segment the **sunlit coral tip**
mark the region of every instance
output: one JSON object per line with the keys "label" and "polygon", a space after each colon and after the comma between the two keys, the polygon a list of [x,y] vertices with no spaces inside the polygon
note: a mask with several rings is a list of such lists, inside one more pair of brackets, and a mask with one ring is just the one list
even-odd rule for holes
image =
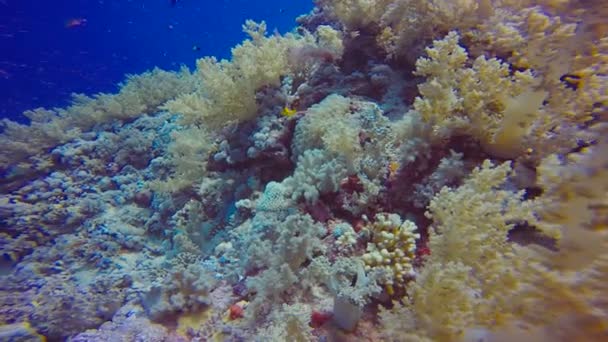
{"label": "sunlit coral tip", "polygon": [[399,169],[400,165],[399,163],[395,161],[391,161],[389,164],[389,169],[391,173],[394,173]]}
{"label": "sunlit coral tip", "polygon": [[398,162],[394,161],[390,161],[388,165],[388,174],[389,180],[394,180],[401,165]]}
{"label": "sunlit coral tip", "polygon": [[385,288],[387,293],[389,294],[387,295],[393,295],[394,293],[394,289],[392,285],[390,284],[386,284]]}

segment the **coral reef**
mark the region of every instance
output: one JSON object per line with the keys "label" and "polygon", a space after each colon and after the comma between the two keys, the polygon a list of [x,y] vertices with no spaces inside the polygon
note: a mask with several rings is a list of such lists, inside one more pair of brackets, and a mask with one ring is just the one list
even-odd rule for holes
{"label": "coral reef", "polygon": [[383,281],[389,295],[394,294],[394,284],[403,282],[405,278],[410,277],[414,275],[413,264],[415,257],[415,251],[416,247],[415,240],[420,238],[420,235],[416,233],[417,227],[413,222],[409,221],[402,222],[398,215],[381,214],[377,214],[374,223],[369,229],[373,235],[372,241],[368,244],[366,253],[362,257],[366,265],[366,271],[370,271],[377,268],[382,268],[389,277]]}
{"label": "coral reef", "polygon": [[0,138],[0,227],[0,340],[145,341],[392,341],[605,340],[608,333],[608,212],[608,34],[605,23],[608,7],[603,1],[549,0],[317,0],[315,10],[298,18],[299,27],[284,35],[268,35],[266,24],[247,21],[243,27],[249,38],[233,49],[231,60],[200,59],[195,72],[155,70],[127,78],[117,94],[77,95],[69,107],[25,112],[32,122],[29,126],[5,120]]}

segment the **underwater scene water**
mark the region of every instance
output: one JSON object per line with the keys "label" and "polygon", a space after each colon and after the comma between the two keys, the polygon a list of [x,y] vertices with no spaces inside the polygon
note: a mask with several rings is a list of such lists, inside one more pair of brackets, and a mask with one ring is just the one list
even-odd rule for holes
{"label": "underwater scene water", "polygon": [[471,341],[608,341],[608,20],[608,2],[601,0],[434,0],[197,1],[193,0],[54,2],[0,0],[0,117],[0,341]]}

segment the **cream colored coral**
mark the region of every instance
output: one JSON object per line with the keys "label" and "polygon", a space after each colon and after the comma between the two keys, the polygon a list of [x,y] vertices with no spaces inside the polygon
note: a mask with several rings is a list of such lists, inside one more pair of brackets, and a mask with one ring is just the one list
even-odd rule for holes
{"label": "cream colored coral", "polygon": [[600,137],[596,145],[584,149],[578,153],[563,157],[552,155],[542,160],[537,169],[538,175],[538,183],[544,190],[543,196],[538,200],[543,205],[539,213],[541,220],[538,225],[540,229],[560,238],[559,244],[561,257],[546,257],[553,267],[569,270],[579,270],[589,265],[601,254],[608,256],[608,213],[608,161],[607,153],[608,143],[606,136],[608,129],[605,125],[597,133]]}
{"label": "cream colored coral", "polygon": [[207,130],[196,126],[191,126],[180,130],[172,131],[172,140],[168,147],[168,154],[167,158],[172,166],[171,175],[163,180],[158,179],[150,182],[149,185],[153,190],[162,192],[175,193],[188,187],[191,187],[204,179],[207,169],[207,161],[209,154],[217,147],[214,143],[214,135]]}
{"label": "cream colored coral", "polygon": [[295,133],[293,145],[294,156],[298,156],[303,154],[305,150],[323,147],[330,152],[345,156],[348,160],[352,160],[357,153],[361,151],[361,147],[359,143],[359,128],[356,121],[351,118],[351,99],[338,95],[334,94],[325,98],[324,100],[308,109],[307,113],[298,123]]}
{"label": "cream colored coral", "polygon": [[[596,145],[564,159],[557,156],[545,158],[539,168],[539,183],[544,189],[543,195],[534,202],[521,200],[522,193],[499,189],[511,172],[508,162],[494,167],[488,160],[479,168],[475,169],[469,179],[457,189],[444,188],[430,203],[428,217],[433,220],[430,232],[430,256],[414,282],[408,286],[408,296],[404,301],[381,313],[381,322],[389,337],[400,330],[409,332],[407,338],[415,338],[449,341],[462,339],[466,332],[481,329],[487,335],[501,336],[503,340],[515,340],[516,335],[539,341],[572,340],[588,341],[601,340],[605,334],[608,319],[605,295],[608,272],[607,238],[608,229],[605,210],[608,192],[606,154],[608,146],[605,138],[601,138]],[[512,222],[527,222],[558,240],[558,251],[551,251],[532,244],[524,247],[508,241],[508,234],[513,227]],[[596,132],[605,137],[606,127]],[[527,322],[523,329],[518,322]]]}
{"label": "cream colored coral", "polygon": [[316,34],[319,47],[327,49],[332,52],[333,56],[337,59],[339,59],[342,57],[344,50],[344,46],[342,32],[335,29],[328,25],[321,25],[316,29]]}
{"label": "cream colored coral", "polygon": [[604,339],[608,325],[608,305],[605,299],[608,281],[608,187],[608,126],[603,123],[592,128],[599,137],[595,145],[564,157],[550,156],[544,159],[538,169],[538,183],[544,190],[543,194],[538,200],[542,205],[538,211],[540,219],[537,225],[541,230],[559,235],[556,251],[534,248],[534,253],[528,251],[528,259],[536,261],[535,272],[529,274],[527,281],[532,284],[519,297],[523,314],[522,321],[534,322],[535,328],[541,333],[546,341],[562,340],[579,341],[598,341]]}
{"label": "cream colored coral", "polygon": [[[512,171],[508,162],[494,167],[490,161],[485,161],[481,167],[475,169],[463,185],[455,189],[443,188],[430,203],[427,215],[432,221],[429,245],[431,253],[415,280],[407,288],[409,301],[403,306],[397,305],[391,313],[404,315],[403,319],[410,319],[417,335],[440,341],[454,341],[460,339],[466,328],[474,326],[492,326],[500,324],[513,313],[514,308],[511,302],[519,293],[521,276],[526,273],[527,266],[523,258],[516,257],[514,248],[507,240],[507,233],[514,227],[512,222],[523,221],[534,222],[531,203],[522,200],[523,193],[499,189]],[[390,314],[385,314],[386,324],[390,324]]]}
{"label": "cream colored coral", "polygon": [[459,263],[451,262],[444,265],[440,264],[428,264],[417,276],[416,281],[409,284],[407,289],[409,297],[404,299],[404,304],[397,302],[391,310],[380,310],[380,320],[385,336],[390,337],[390,341],[458,341],[463,328],[471,324],[474,319],[472,315],[475,306],[480,304],[476,296],[479,290],[470,279],[471,268]]}
{"label": "cream colored coral", "polygon": [[479,167],[474,169],[468,180],[457,189],[451,189],[444,187],[429,204],[427,216],[433,219],[434,223],[430,232],[430,246],[433,260],[444,262],[453,261],[460,261],[468,265],[479,267],[480,278],[492,279],[494,270],[483,264],[491,259],[500,258],[510,255],[512,250],[511,245],[507,243],[507,234],[513,226],[513,222],[526,221],[532,224],[536,221],[533,212],[534,204],[522,200],[525,191],[516,192],[498,189],[507,179],[512,171],[509,162],[496,166],[487,160]]}
{"label": "cream colored coral", "polygon": [[[129,75],[117,94],[99,93],[92,97],[81,94],[73,95],[71,106],[64,109],[45,110],[41,108],[25,111],[24,116],[31,120],[31,124],[21,124],[4,118],[1,124],[3,128],[0,138],[0,167],[5,168],[16,165],[23,161],[55,146],[66,142],[77,137],[83,132],[89,131],[94,125],[109,122],[113,120],[130,120],[142,115],[155,113],[160,105],[184,92],[191,92],[194,88],[194,76],[184,67],[178,72],[168,72],[157,68],[138,75]],[[20,166],[24,169],[32,168],[32,164],[41,164],[28,161]],[[44,164],[46,168],[50,164]]]}
{"label": "cream colored coral", "polygon": [[[552,153],[563,153],[575,147],[578,141],[590,141],[594,139],[576,127],[582,122],[590,121],[600,110],[598,104],[608,104],[605,72],[608,54],[606,29],[604,23],[608,7],[601,1],[580,2],[564,0],[524,1],[503,0],[499,1],[394,0],[387,7],[380,21],[380,28],[377,39],[392,57],[416,58],[419,54],[420,44],[449,30],[457,30],[466,41],[471,55],[460,68],[469,70],[461,73],[454,71],[455,64],[444,64],[443,74],[438,72],[440,68],[424,71],[419,59],[419,74],[426,76],[433,75],[421,87],[422,98],[434,103],[417,102],[418,109],[443,117],[438,121],[431,121],[435,129],[435,138],[440,140],[456,130],[463,134],[470,134],[479,139],[485,149],[492,155],[510,159],[524,155],[537,161]],[[581,78],[577,89],[568,88],[562,78],[565,74]],[[462,49],[453,49],[448,62],[459,63],[467,52]],[[452,41],[440,46],[435,42],[437,50],[454,48]],[[513,69],[527,69],[534,72],[510,73]],[[482,77],[480,72],[493,77],[496,83]],[[441,54],[432,56],[429,52],[430,59],[440,60]],[[501,56],[502,62],[489,56]],[[470,63],[475,65],[471,68],[463,68]],[[453,82],[445,81],[448,74]]]}
{"label": "cream colored coral", "polygon": [[389,276],[386,280],[385,284],[389,293],[392,294],[394,285],[398,285],[400,280],[401,281],[414,275],[414,271],[412,263],[415,257],[416,244],[415,240],[421,236],[416,232],[417,228],[413,221],[406,220],[402,222],[400,216],[396,214],[381,213],[376,215],[374,223],[367,228],[372,235],[372,240],[367,246],[367,251],[362,257],[366,265],[366,270],[369,271],[376,268],[384,269]]}
{"label": "cream colored coral", "polygon": [[505,158],[514,158],[525,152],[524,138],[538,118],[540,108],[546,96],[546,92],[533,90],[537,81],[529,71],[511,73],[509,65],[494,58],[489,59],[481,56],[472,61],[472,67],[465,66],[469,61],[468,52],[458,44],[459,36],[454,30],[442,40],[435,41],[432,47],[426,49],[428,57],[420,57],[416,63],[416,74],[427,78],[425,82],[418,87],[422,96],[415,99],[414,106],[425,121],[432,125],[434,138],[440,141],[454,134],[466,134],[477,138],[486,150],[494,155]]}
{"label": "cream colored coral", "polygon": [[[535,78],[539,80],[539,90],[546,93],[544,104],[540,109],[540,119],[532,123],[524,139],[524,143],[536,160],[553,153],[563,153],[577,146],[577,141],[587,141],[594,140],[579,128],[580,123],[588,121],[597,113],[608,103],[608,80],[600,75],[605,75],[608,63],[608,39],[605,28],[601,28],[608,12],[605,2],[591,1],[583,5],[573,1],[546,1],[542,6],[536,6],[528,1],[517,4],[507,1],[504,8],[498,10],[473,33],[464,34],[470,42],[473,56],[490,52],[503,56],[510,63],[518,68],[527,68],[534,70]],[[569,87],[563,79],[564,74],[579,78],[578,85]],[[559,130],[560,134],[551,133]]]}
{"label": "cream colored coral", "polygon": [[335,16],[348,30],[357,30],[363,28],[368,25],[379,20],[384,10],[393,0],[335,0],[322,3],[321,4],[325,10],[327,10]]}
{"label": "cream colored coral", "polygon": [[444,33],[450,30],[458,30],[463,32],[470,28],[475,26],[486,11],[488,0],[392,0],[390,4],[384,7],[385,9],[378,20],[382,29],[376,39],[390,56],[397,57],[404,56],[410,59],[420,51],[419,43],[438,38],[436,33]]}
{"label": "cream colored coral", "polygon": [[266,26],[264,22],[257,24],[249,19],[242,28],[251,38],[232,49],[232,61],[219,61],[212,57],[203,58],[197,61],[197,66],[201,79],[197,92],[185,94],[166,104],[164,108],[170,111],[182,114],[184,124],[203,124],[208,127],[216,128],[231,123],[252,119],[257,113],[257,104],[255,98],[256,91],[263,86],[280,86],[281,76],[289,74],[291,70],[288,59],[288,50],[309,45],[315,45],[315,38],[308,33],[301,35],[288,34],[284,36],[266,36]]}
{"label": "cream colored coral", "polygon": [[349,247],[354,245],[357,241],[357,234],[353,228],[349,225],[345,224],[341,226],[344,230],[341,235],[340,235],[336,241],[336,245],[337,244],[344,247]]}

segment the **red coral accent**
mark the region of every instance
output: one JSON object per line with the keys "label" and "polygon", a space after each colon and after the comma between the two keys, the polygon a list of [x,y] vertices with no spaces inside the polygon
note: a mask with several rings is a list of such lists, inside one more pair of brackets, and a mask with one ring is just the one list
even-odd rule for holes
{"label": "red coral accent", "polygon": [[238,319],[243,317],[244,315],[244,310],[241,306],[237,304],[234,304],[230,306],[229,311],[229,319],[232,320]]}
{"label": "red coral accent", "polygon": [[429,247],[424,244],[423,245],[419,245],[416,250],[416,256],[414,262],[414,266],[420,268],[418,267],[422,267],[426,259],[425,257],[431,254],[431,251]]}
{"label": "red coral accent", "polygon": [[431,253],[430,249],[426,246],[422,246],[418,248],[417,248],[416,252],[416,256],[420,258],[421,257],[428,255],[432,254]]}
{"label": "red coral accent", "polygon": [[354,230],[358,233],[365,227],[365,223],[363,220],[359,219],[358,219],[354,221],[352,225]]}
{"label": "red coral accent", "polygon": [[316,328],[320,327],[323,325],[333,317],[333,314],[329,312],[325,312],[314,310],[313,310],[311,314],[311,318],[310,323],[311,327]]}

